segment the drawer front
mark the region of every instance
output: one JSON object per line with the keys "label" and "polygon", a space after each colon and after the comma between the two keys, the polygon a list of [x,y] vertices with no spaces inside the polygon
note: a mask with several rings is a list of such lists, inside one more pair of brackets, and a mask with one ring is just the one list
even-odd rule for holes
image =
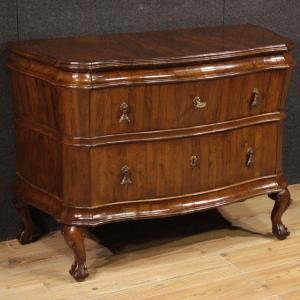
{"label": "drawer front", "polygon": [[131,143],[124,145],[116,145],[96,147],[91,150],[92,181],[91,198],[93,206],[109,203],[183,195],[213,189],[246,180],[263,176],[275,174],[276,162],[276,151],[272,150],[277,142],[277,123],[268,123],[270,124],[257,125],[219,133],[187,138],[150,142]]}
{"label": "drawer front", "polygon": [[91,92],[91,111],[90,130],[92,136],[97,136],[121,133],[149,131],[195,126],[230,120],[251,115],[275,111],[279,109],[285,75],[285,70],[260,72],[253,74],[217,79],[182,83],[162,84],[112,88],[96,89]]}

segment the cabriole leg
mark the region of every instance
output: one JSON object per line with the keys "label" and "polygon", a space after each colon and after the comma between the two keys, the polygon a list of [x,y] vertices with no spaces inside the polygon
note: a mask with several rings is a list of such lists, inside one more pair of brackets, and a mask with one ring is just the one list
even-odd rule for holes
{"label": "cabriole leg", "polygon": [[17,237],[18,241],[22,244],[28,244],[28,243],[36,241],[41,235],[41,233],[37,228],[32,219],[29,209],[28,205],[20,199],[18,198],[14,198],[13,203],[14,206],[17,211],[23,222],[23,227]]}
{"label": "cabriole leg", "polygon": [[85,232],[85,228],[80,227],[76,226],[72,226],[64,225],[62,231],[62,233],[67,244],[73,251],[74,255],[74,261],[69,272],[75,280],[80,281],[84,281],[87,276],[89,275],[88,270],[86,264],[86,255],[84,243]]}
{"label": "cabriole leg", "polygon": [[277,193],[275,193],[269,194],[269,197],[274,200],[275,200],[275,202],[271,215],[272,227],[272,231],[275,237],[276,237],[280,240],[284,240],[290,234],[287,228],[282,222],[282,216],[289,206],[291,202],[290,194],[287,188],[286,188],[281,191]]}

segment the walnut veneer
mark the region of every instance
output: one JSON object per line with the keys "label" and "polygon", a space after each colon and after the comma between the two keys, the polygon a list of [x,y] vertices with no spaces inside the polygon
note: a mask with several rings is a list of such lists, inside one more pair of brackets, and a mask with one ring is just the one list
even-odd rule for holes
{"label": "walnut veneer", "polygon": [[271,217],[274,235],[281,240],[289,234],[280,217],[290,204],[290,196],[281,169],[282,128],[284,104],[294,63],[290,53],[293,45],[289,40],[267,30],[253,25],[221,27],[158,32],[42,40],[10,43],[11,54],[7,62],[14,94],[17,137],[17,173],[15,187],[15,205],[24,222],[24,228],[19,236],[20,243],[28,243],[38,237],[37,230],[30,217],[28,205],[34,206],[51,215],[63,225],[63,232],[66,242],[74,250],[75,260],[70,272],[75,279],[82,280],[88,275],[84,245],[85,227],[123,220],[162,217],[193,212],[216,207],[265,193],[276,201]]}

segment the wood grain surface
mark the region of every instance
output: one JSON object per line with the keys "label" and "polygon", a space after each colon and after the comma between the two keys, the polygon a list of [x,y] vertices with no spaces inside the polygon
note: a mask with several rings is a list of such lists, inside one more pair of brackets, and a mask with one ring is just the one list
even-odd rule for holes
{"label": "wood grain surface", "polygon": [[265,53],[285,51],[293,46],[290,40],[258,26],[246,24],[245,25],[177,30],[156,32],[123,34],[92,37],[79,37],[31,41],[11,44],[10,48],[14,53],[52,65],[62,68],[74,70],[98,70],[112,68],[146,66],[181,64],[186,64],[204,61],[261,54]]}
{"label": "wood grain surface", "polygon": [[279,239],[284,239],[290,234],[281,217],[290,204],[290,195],[281,169],[282,130],[284,115],[284,104],[295,63],[291,55],[292,43],[287,39],[253,24],[218,28],[196,29],[96,37],[87,37],[21,42],[10,45],[11,53],[6,64],[11,77],[15,106],[17,149],[17,168],[15,186],[16,206],[25,224],[18,238],[23,245],[34,240],[35,226],[28,212],[31,205],[51,215],[64,226],[63,232],[67,243],[73,251],[75,258],[70,273],[76,280],[84,280],[88,275],[84,245],[85,226],[92,226],[119,221],[164,217],[190,213],[244,200],[267,192],[275,202],[271,217],[273,234]]}

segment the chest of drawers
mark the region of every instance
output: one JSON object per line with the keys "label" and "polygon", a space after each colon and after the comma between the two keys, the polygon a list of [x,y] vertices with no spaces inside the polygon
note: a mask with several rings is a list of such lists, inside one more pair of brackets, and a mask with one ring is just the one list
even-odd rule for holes
{"label": "chest of drawers", "polygon": [[64,238],[76,256],[70,272],[75,279],[82,280],[88,275],[84,245],[84,235],[87,227],[123,220],[163,217],[209,209],[265,193],[275,200],[271,218],[274,236],[282,240],[289,234],[281,219],[291,200],[281,169],[281,156],[283,109],[294,62],[290,54],[293,45],[289,40],[267,30],[253,25],[241,25],[221,28],[192,29],[160,32],[84,37],[18,42],[10,44],[11,53],[6,65],[10,73],[15,106],[17,141],[17,166],[14,204],[24,222],[24,227],[18,237],[21,243],[28,243],[38,238],[37,229],[30,216],[27,206],[31,205],[51,215],[62,224]]}

